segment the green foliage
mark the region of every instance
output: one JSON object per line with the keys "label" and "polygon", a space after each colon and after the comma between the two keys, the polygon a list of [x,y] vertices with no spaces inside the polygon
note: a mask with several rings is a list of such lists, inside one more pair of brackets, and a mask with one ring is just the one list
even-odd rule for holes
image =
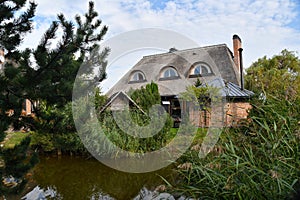
{"label": "green foliage", "polygon": [[[153,137],[145,138],[134,137],[135,133],[130,133],[130,135],[127,133],[122,131],[119,127],[111,112],[102,113],[100,124],[103,131],[106,136],[112,143],[116,145],[120,148],[129,152],[142,153],[153,151],[157,150],[165,146],[173,137],[175,133],[171,129],[173,123],[171,118],[168,117],[162,129],[155,135]],[[135,120],[140,126],[147,125],[147,122],[143,124],[144,117],[139,113],[135,113],[136,111],[132,109],[131,113],[122,113],[126,115],[130,114],[130,117],[135,114]],[[98,152],[98,154],[103,154],[103,156],[117,156],[119,152],[108,151],[113,148],[109,144],[105,144],[107,152]],[[161,121],[152,118],[152,123],[161,123]],[[103,145],[102,142],[98,144]],[[99,133],[94,133],[99,135]]]}
{"label": "green foliage", "polygon": [[31,132],[27,133],[21,132],[12,132],[14,133],[9,133],[7,134],[9,138],[9,140],[5,141],[4,146],[4,148],[12,148],[16,145],[20,143],[23,139],[31,135]]}
{"label": "green foliage", "polygon": [[77,134],[78,133],[71,132],[73,133],[65,133],[57,135],[54,139],[55,144],[56,148],[61,150],[63,152],[78,153],[83,154],[81,153],[86,153],[86,150],[81,140]]}
{"label": "green foliage", "polygon": [[3,158],[5,164],[3,168],[0,169],[0,174],[5,177],[12,176],[20,181],[24,184],[19,184],[15,187],[17,188],[10,189],[3,185],[2,180],[1,182],[0,191],[7,193],[12,192],[20,192],[24,186],[25,181],[26,183],[25,175],[38,161],[38,155],[34,152],[32,156],[28,157],[27,153],[29,148],[30,138],[31,137],[26,137],[26,138],[22,140],[20,144],[15,145],[14,148],[10,148],[2,150],[2,160]]}
{"label": "green foliage", "polygon": [[[99,133],[95,128],[89,127],[85,129],[92,130],[92,133],[88,133],[81,137],[85,137],[86,143],[90,144],[96,150],[97,154],[104,157],[109,156],[113,157],[118,156],[118,152],[113,148],[113,144],[126,151],[129,152],[143,153],[160,149],[170,141],[174,137],[174,131],[170,131],[173,123],[171,117],[167,117],[162,129],[156,134],[151,134],[154,128],[162,123],[158,113],[154,114],[150,120],[150,117],[138,109],[133,107],[129,110],[117,111],[120,118],[120,120],[116,120],[110,110],[101,113],[98,117],[100,122],[101,129],[104,133],[104,134]],[[157,84],[152,83],[146,85],[146,86],[131,92],[131,97],[143,110],[148,112],[151,107],[156,104],[160,104],[160,96]],[[123,119],[128,119],[132,120],[134,124],[142,127],[147,126],[151,121],[151,127],[148,129],[144,129],[144,135],[155,135],[152,137],[144,138],[134,137],[140,134],[139,130],[131,129],[131,133],[124,132],[120,127],[120,123],[122,123],[122,127],[126,127],[129,123]],[[95,102],[100,101],[100,105],[104,97],[101,97],[100,99]],[[106,142],[105,138],[109,139],[113,143]],[[85,123],[86,124],[90,124],[94,127],[93,123]],[[93,122],[98,124],[99,122]]]}
{"label": "green foliage", "polygon": [[[22,41],[24,35],[32,30],[32,19],[34,15],[37,5],[33,2],[29,2],[29,6],[26,11],[21,11],[25,7],[27,0],[5,0],[0,2],[0,8],[0,36],[1,40],[0,41],[0,47],[4,47],[8,52],[8,56],[12,56],[14,53],[16,57],[17,52],[13,52],[19,46]],[[20,15],[16,16],[15,13],[20,12]]]}
{"label": "green foliage", "polygon": [[184,100],[193,102],[198,103],[200,98],[202,99],[206,97],[207,99],[210,95],[210,89],[207,85],[207,87],[197,87],[193,85],[187,87],[185,92],[181,93],[180,96]]}
{"label": "green foliage", "polygon": [[181,93],[179,98],[185,101],[191,102],[195,105],[198,105],[201,110],[205,110],[209,111],[210,110],[210,106],[209,106],[212,101],[217,102],[221,100],[218,94],[220,89],[206,85],[204,87],[203,85],[198,78],[195,84],[195,85],[188,86],[186,89],[186,91]]}
{"label": "green foliage", "polygon": [[[17,61],[21,58],[20,53],[17,49],[23,39],[23,36],[27,33],[32,30],[32,20],[36,8],[36,4],[32,2],[29,3],[29,6],[26,11],[22,11],[25,7],[27,0],[14,1],[8,0],[0,1],[0,48],[5,50],[5,55],[6,59],[15,60]],[[14,78],[21,74],[19,69],[19,72],[16,68],[12,67],[14,63],[8,61],[6,66],[4,64],[4,74],[0,72],[0,142],[4,139],[5,135],[4,133],[10,124],[19,120],[17,116],[10,117],[5,113],[10,109],[17,109],[15,114],[19,116],[22,106],[22,101],[14,92],[20,92],[23,85],[19,83],[17,90],[11,89],[9,84],[16,84]],[[21,143],[17,145],[12,149],[1,150],[0,155],[4,161],[4,168],[0,168],[0,177],[4,176],[12,175],[24,181],[19,185],[13,189],[6,188],[1,181],[0,188],[0,193],[15,192],[19,192],[25,183],[24,179],[24,175],[37,161],[37,156],[34,155],[26,160],[26,155],[30,139],[26,137]],[[18,12],[18,17],[14,14]]]}
{"label": "green foliage", "polygon": [[269,95],[278,97],[280,99],[288,99],[293,102],[300,101],[300,97],[299,93],[300,89],[300,61],[294,52],[284,50],[278,55],[276,55],[269,59],[265,57],[259,59],[250,66],[247,70],[247,76],[245,76],[245,86],[249,89],[253,91],[258,94],[264,94],[267,98]]}
{"label": "green foliage", "polygon": [[64,107],[59,107],[56,105],[50,105],[46,102],[44,101],[45,102],[40,102],[40,109],[41,111],[42,109],[41,116],[42,117],[36,118],[36,129],[46,133],[55,133],[74,132],[76,131],[73,119],[72,112],[72,106],[71,102],[67,103]]}
{"label": "green foliage", "polygon": [[38,149],[48,153],[52,153],[58,150],[60,150],[63,152],[77,153],[81,154],[86,152],[85,148],[81,141],[81,140],[77,134],[73,132],[59,133],[54,134],[42,132],[34,132],[32,136],[32,140],[31,144],[32,148]]}
{"label": "green foliage", "polygon": [[3,141],[6,135],[5,132],[7,129],[9,125],[7,121],[6,120],[4,121],[5,120],[1,121],[1,117],[2,118],[0,115],[0,141]]}
{"label": "green foliage", "polygon": [[143,110],[146,112],[148,112],[151,107],[156,104],[160,104],[161,99],[160,96],[158,89],[158,85],[156,83],[152,82],[149,84],[147,84],[145,88],[143,87],[142,87],[139,89],[132,91],[129,92],[130,96],[141,108]]}
{"label": "green foliage", "polygon": [[103,107],[104,105],[107,101],[107,96],[103,94],[102,95],[101,89],[97,87],[95,93],[95,109],[97,110],[101,109],[102,105]]}
{"label": "green foliage", "polygon": [[[21,51],[18,48],[26,33],[32,30],[32,19],[34,15],[36,4],[25,0],[5,0],[0,2],[0,47],[4,49],[6,62],[4,64],[0,74],[0,140],[4,137],[3,132],[12,124],[19,127],[27,125],[39,133],[34,135],[36,144],[43,146],[48,150],[56,148],[61,148],[67,151],[82,150],[82,145],[79,139],[75,134],[75,127],[72,118],[70,103],[72,99],[73,84],[81,64],[93,55],[92,65],[85,66],[85,71],[93,75],[94,81],[101,82],[106,76],[106,67],[107,63],[105,60],[110,49],[105,48],[102,52],[92,50],[99,50],[98,42],[102,40],[107,31],[107,26],[102,26],[102,22],[98,18],[98,14],[94,9],[94,3],[90,1],[88,12],[81,18],[78,14],[75,18],[75,22],[66,20],[63,14],[59,14],[57,20],[53,21],[51,25],[41,39],[38,47],[31,47]],[[14,148],[1,153],[5,157],[5,173],[11,173],[16,176],[20,177],[31,167],[34,162],[29,161],[29,165],[17,164],[23,162],[25,158],[29,143],[27,140]],[[21,116],[22,105],[25,99],[35,102],[41,102],[40,106],[34,106],[35,119]],[[95,66],[100,67],[99,72],[92,74]],[[11,110],[15,111],[13,115],[9,116],[5,112]],[[62,28],[62,33],[58,33],[59,28]],[[58,42],[53,45],[54,38]],[[30,160],[35,157],[31,157],[26,160]],[[26,12],[26,5],[29,5]],[[12,156],[9,160],[8,155]]]}
{"label": "green foliage", "polygon": [[34,132],[32,136],[32,140],[31,144],[33,148],[37,149],[41,149],[46,152],[51,152],[57,149],[55,149],[54,139],[54,135],[49,133],[41,132]]}
{"label": "green foliage", "polygon": [[52,152],[58,149],[64,152],[76,152],[81,153],[86,151],[80,139],[76,133],[76,128],[73,120],[72,111],[72,107],[71,102],[66,104],[63,108],[58,108],[54,105],[48,105],[44,101],[40,106],[44,111],[41,120],[37,123],[39,131],[35,132],[32,137],[33,142],[32,143],[33,147],[36,147],[46,152]]}
{"label": "green foliage", "polygon": [[[5,56],[7,60],[4,66],[4,73],[0,74],[0,110],[5,110],[13,109],[16,113],[9,118],[2,116],[10,123],[19,122],[19,117],[24,99],[28,99],[32,102],[37,101],[46,103],[48,108],[54,107],[58,109],[63,108],[66,104],[72,100],[73,83],[79,68],[83,62],[91,54],[92,50],[98,48],[97,42],[99,42],[107,32],[107,26],[101,26],[101,20],[97,19],[98,14],[94,9],[94,3],[90,2],[89,9],[84,18],[77,15],[75,18],[76,23],[66,20],[62,14],[58,15],[58,20],[54,21],[42,38],[40,43],[36,48],[28,49],[19,52],[17,57],[10,55],[8,47],[5,46],[6,42],[1,40],[6,38],[4,37],[0,39],[0,44],[3,43],[4,47],[7,52]],[[85,70],[92,73],[95,66],[100,67],[99,72],[92,77],[96,80],[102,81],[106,76],[105,68],[107,64],[105,60],[109,50],[105,48],[103,51],[94,53],[98,59],[93,59],[93,65],[87,65]],[[34,110],[38,122],[47,120],[49,112],[42,107],[36,106]],[[59,41],[54,49],[49,47],[54,38],[58,38],[58,28],[62,28],[63,32]],[[30,125],[34,128],[38,127],[35,123]],[[30,58],[34,58],[35,62],[32,62]],[[54,123],[59,123],[59,118]],[[21,33],[23,30],[15,30]],[[78,52],[81,56],[75,56]],[[6,115],[2,111],[0,115]],[[56,120],[55,115],[51,119]],[[9,34],[7,31],[2,34]],[[5,2],[0,4],[5,5]]]}
{"label": "green foliage", "polygon": [[4,174],[8,175],[12,175],[17,178],[21,178],[36,162],[37,161],[36,156],[32,156],[30,160],[26,163],[27,156],[27,152],[30,141],[30,137],[26,137],[21,143],[17,145],[13,148],[5,149],[3,152],[3,158],[5,162],[6,167],[4,169]]}
{"label": "green foliage", "polygon": [[[19,58],[19,51],[16,49],[20,44],[25,34],[32,30],[32,20],[36,8],[36,4],[30,1],[30,4],[26,11],[22,11],[25,7],[27,0],[13,1],[9,0],[5,0],[0,2],[0,47],[5,49],[7,58]],[[2,112],[10,109],[13,105],[19,108],[21,107],[16,105],[15,101],[8,102],[2,92],[7,89],[8,78],[14,76],[13,68],[9,66],[7,70],[7,77],[4,77],[0,72],[0,142],[4,139],[5,135],[3,132],[7,130],[8,126],[10,125],[10,121],[6,115]],[[14,14],[18,11],[21,15],[15,16]]]}
{"label": "green foliage", "polygon": [[202,85],[202,83],[198,77],[194,85],[196,87],[198,87]]}
{"label": "green foliage", "polygon": [[208,199],[284,199],[292,195],[300,176],[300,150],[299,146],[300,138],[300,129],[298,125],[296,116],[299,112],[293,116],[292,113],[300,109],[289,106],[284,108],[285,103],[276,100],[270,101],[255,108],[250,118],[254,121],[249,126],[238,129],[227,129],[223,132],[220,140],[211,153],[205,159],[199,159],[197,151],[191,151],[182,158],[181,162],[191,162],[193,165],[191,170],[179,170],[183,177],[181,185],[177,190],[194,197]]}

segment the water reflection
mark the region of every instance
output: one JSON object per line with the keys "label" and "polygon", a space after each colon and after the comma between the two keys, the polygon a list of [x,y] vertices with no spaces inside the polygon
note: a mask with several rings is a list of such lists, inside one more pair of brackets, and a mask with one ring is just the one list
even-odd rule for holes
{"label": "water reflection", "polygon": [[53,194],[55,197],[48,196],[47,199],[87,199],[133,199],[138,195],[141,189],[145,187],[152,190],[157,186],[163,183],[162,179],[158,175],[162,176],[171,182],[174,175],[173,170],[169,167],[155,172],[140,174],[131,174],[117,171],[106,166],[93,159],[87,160],[80,157],[69,157],[65,156],[60,158],[48,157],[49,158],[44,157],[40,158],[40,163],[34,168],[34,179],[38,185],[35,189],[37,193],[40,191],[40,195]]}
{"label": "water reflection", "polygon": [[43,189],[38,186],[37,185],[34,189],[23,197],[20,199],[25,200],[44,200],[53,198],[58,199],[62,199],[61,195],[58,193],[57,193],[56,189],[55,189],[51,187],[46,188],[48,189]]}

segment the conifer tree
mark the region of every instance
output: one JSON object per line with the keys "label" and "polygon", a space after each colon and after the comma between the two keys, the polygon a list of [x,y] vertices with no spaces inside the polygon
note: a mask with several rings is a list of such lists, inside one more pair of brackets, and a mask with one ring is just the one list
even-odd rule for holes
{"label": "conifer tree", "polygon": [[[19,17],[15,17],[15,12],[21,10],[26,4],[27,0],[13,0],[9,1],[1,1],[0,4],[0,49],[5,52],[5,60],[20,60],[20,53],[17,49],[21,43],[24,35],[32,30],[32,20],[37,5],[31,1],[27,10],[19,15]],[[6,76],[2,73],[0,76],[0,138],[0,142],[4,137],[4,132],[8,127],[10,123],[10,120],[4,111],[6,111],[13,107],[14,102],[7,100],[9,99],[5,96],[10,89],[7,84],[10,80],[9,78],[11,73],[13,73],[13,69]],[[1,63],[1,67],[4,68],[4,63]],[[0,72],[3,70],[1,68]]]}
{"label": "conifer tree", "polygon": [[[0,47],[4,49],[6,62],[2,65],[2,69],[0,75],[0,132],[2,140],[4,131],[12,124],[20,124],[20,126],[30,125],[37,130],[45,128],[38,123],[42,122],[47,123],[51,121],[55,124],[61,120],[55,112],[49,114],[44,107],[36,107],[33,103],[37,101],[42,102],[47,106],[54,107],[58,110],[63,109],[72,99],[72,93],[73,85],[77,72],[84,60],[88,57],[92,50],[99,47],[99,43],[103,38],[107,31],[107,26],[103,26],[101,21],[98,17],[98,13],[94,9],[94,3],[89,1],[89,11],[82,17],[76,14],[75,22],[66,20],[63,14],[59,14],[57,20],[52,22],[51,26],[44,34],[37,47],[31,47],[24,50],[19,50],[19,47],[26,34],[32,30],[32,22],[37,4],[30,2],[27,10],[17,17],[16,12],[20,13],[26,6],[27,0],[4,0],[0,2]],[[100,82],[106,77],[105,69],[107,64],[105,59],[109,51],[107,48],[99,53],[94,65],[87,69],[92,72],[94,66],[100,67],[101,71],[93,77]],[[22,105],[25,99],[31,100],[33,106],[33,110],[36,116],[36,120],[30,119],[21,115]],[[22,178],[24,174],[27,170],[22,170],[23,173],[18,174],[13,171],[7,171],[0,170],[1,173],[7,173],[4,175],[14,175]],[[29,142],[23,142],[24,147],[20,147],[25,155]],[[62,36],[58,39],[58,29],[64,30]],[[11,116],[7,114],[8,109],[15,111]],[[12,156],[13,151],[6,155]],[[3,160],[9,160],[7,157]],[[18,160],[23,163],[22,159]],[[20,154],[19,158],[23,158]],[[51,44],[54,42],[56,45]]]}

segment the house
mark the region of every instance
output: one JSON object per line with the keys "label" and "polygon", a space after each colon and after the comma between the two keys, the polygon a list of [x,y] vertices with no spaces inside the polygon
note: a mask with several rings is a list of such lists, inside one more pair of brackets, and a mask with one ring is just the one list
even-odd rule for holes
{"label": "house", "polygon": [[236,126],[243,119],[247,118],[249,109],[252,109],[248,99],[253,95],[253,92],[249,91],[244,88],[243,80],[242,43],[239,35],[233,35],[233,52],[228,48],[226,44],[221,44],[196,48],[190,49],[178,50],[172,47],[169,52],[160,54],[145,56],[126,73],[107,93],[109,97],[121,91],[126,93],[131,89],[138,89],[152,81],[157,83],[161,97],[161,102],[169,114],[174,118],[181,118],[183,112],[188,114],[192,122],[200,126],[211,126],[211,117],[209,111],[200,109],[193,106],[189,106],[188,102],[180,102],[179,95],[186,91],[187,86],[194,85],[198,78],[202,83],[219,88],[222,96],[226,101],[222,106],[220,111],[222,120],[222,125],[227,126]]}
{"label": "house", "polygon": [[144,114],[146,115],[146,113],[130,98],[127,94],[122,91],[121,91],[114,94],[107,100],[105,105],[100,108],[99,112],[101,113],[107,109],[109,107],[111,111],[116,111],[123,110],[126,106],[128,109],[133,107],[138,109],[139,110]]}

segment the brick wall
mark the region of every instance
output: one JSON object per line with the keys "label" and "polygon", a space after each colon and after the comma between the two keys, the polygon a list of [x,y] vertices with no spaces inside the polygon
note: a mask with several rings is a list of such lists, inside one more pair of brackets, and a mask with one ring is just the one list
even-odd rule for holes
{"label": "brick wall", "polygon": [[32,113],[32,108],[31,110],[32,107],[31,102],[27,99],[26,98],[24,108],[22,109],[22,113],[20,113],[24,116],[31,115]]}
{"label": "brick wall", "polygon": [[241,120],[247,119],[249,111],[250,111],[252,107],[250,103],[248,102],[229,102],[231,103],[227,103],[225,109],[227,109],[226,112],[225,120],[226,126],[237,126]]}
{"label": "brick wall", "polygon": [[[240,121],[246,119],[247,119],[249,110],[253,107],[247,102],[227,102],[223,107],[219,106],[215,107],[213,114],[210,109],[209,111],[198,110],[197,107],[190,107],[189,110],[189,116],[192,123],[193,124],[199,127],[209,127],[211,126],[216,127],[220,127],[224,126],[228,127],[233,126],[238,126]],[[212,121],[211,119],[213,116],[214,120]]]}

